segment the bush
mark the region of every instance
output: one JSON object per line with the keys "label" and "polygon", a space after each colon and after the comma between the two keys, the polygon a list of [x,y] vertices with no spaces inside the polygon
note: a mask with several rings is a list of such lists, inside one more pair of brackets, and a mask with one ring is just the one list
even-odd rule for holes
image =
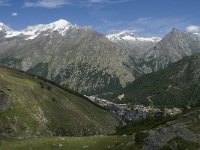
{"label": "bush", "polygon": [[149,130],[153,129],[170,121],[177,119],[179,116],[178,114],[177,116],[173,116],[159,117],[149,117],[145,119],[137,121],[132,121],[128,123],[128,124],[124,126],[122,125],[117,127],[117,131],[116,134],[123,135],[123,134],[132,135],[132,134],[140,131]]}
{"label": "bush", "polygon": [[40,82],[40,85],[43,90],[44,87],[44,83],[42,82]]}
{"label": "bush", "polygon": [[137,132],[135,135],[135,144],[140,147],[144,144],[144,139],[148,137],[149,135],[149,133],[147,132]]}

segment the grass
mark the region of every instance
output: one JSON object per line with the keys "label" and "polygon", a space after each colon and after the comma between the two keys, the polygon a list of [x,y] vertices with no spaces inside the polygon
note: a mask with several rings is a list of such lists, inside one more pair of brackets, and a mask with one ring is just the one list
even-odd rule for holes
{"label": "grass", "polygon": [[80,150],[84,149],[93,150],[108,150],[106,149],[113,150],[134,150],[135,148],[133,142],[132,144],[133,137],[131,136],[93,136],[91,137],[61,137],[44,138],[34,139],[30,139],[16,140],[16,139],[4,141],[3,144],[0,145],[0,149],[3,150],[53,150],[61,149],[66,150]]}
{"label": "grass", "polygon": [[84,97],[50,83],[46,80],[35,78],[22,72],[17,71],[14,69],[10,69],[6,67],[0,66],[0,90],[4,91],[8,95],[8,99],[9,107],[8,109],[0,113],[0,123],[14,130],[13,136],[23,136],[27,137],[32,136],[45,136],[53,134],[54,135],[64,136],[68,135],[75,136],[87,135],[106,134],[110,134],[115,132],[115,128],[120,122],[115,115],[110,112],[95,105],[88,100]]}

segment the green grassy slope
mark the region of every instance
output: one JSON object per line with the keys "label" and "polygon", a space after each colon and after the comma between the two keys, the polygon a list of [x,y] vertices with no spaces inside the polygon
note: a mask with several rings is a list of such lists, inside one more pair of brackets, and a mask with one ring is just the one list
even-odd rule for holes
{"label": "green grassy slope", "polygon": [[15,70],[10,69],[6,67],[0,66],[0,137],[4,138],[7,137],[17,137],[42,136],[57,135],[62,136],[67,135],[80,136],[84,135],[105,134],[109,134],[114,132],[116,127],[120,122],[114,115],[107,111],[98,107],[92,103],[82,97],[75,95],[45,81]]}
{"label": "green grassy slope", "polygon": [[169,65],[169,67],[163,70],[142,76],[125,88],[125,89],[115,93],[116,96],[121,94],[125,94],[124,102],[130,102],[134,104],[141,104],[163,106],[174,106],[178,107],[193,106],[200,104],[200,54],[198,54],[193,56],[187,57],[180,61],[176,63]]}
{"label": "green grassy slope", "polygon": [[[25,150],[29,149],[34,150],[54,150],[58,149],[69,150],[127,150],[136,150],[143,149],[145,145],[147,149],[185,149],[194,150],[199,149],[200,145],[199,135],[200,135],[199,125],[200,123],[200,107],[197,107],[175,117],[161,118],[159,119],[153,118],[127,125],[122,128],[118,128],[119,134],[123,134],[123,136],[116,135],[108,136],[98,136],[76,137],[50,137],[34,138],[20,139],[22,138],[5,139],[1,140],[0,147],[1,150]],[[176,132],[173,130],[176,129]]]}
{"label": "green grassy slope", "polygon": [[82,138],[74,137],[65,137],[61,138],[57,137],[49,138],[33,139],[19,140],[6,141],[2,144],[0,145],[0,149],[5,150],[25,150],[29,149],[34,150],[55,150],[59,149],[70,150],[80,150],[84,149],[88,150],[107,150],[105,149],[114,150],[131,150],[135,147],[133,147],[133,143],[131,143],[133,140],[133,136],[125,136],[127,137],[119,136],[108,136],[102,137],[98,136],[92,137],[80,137]]}

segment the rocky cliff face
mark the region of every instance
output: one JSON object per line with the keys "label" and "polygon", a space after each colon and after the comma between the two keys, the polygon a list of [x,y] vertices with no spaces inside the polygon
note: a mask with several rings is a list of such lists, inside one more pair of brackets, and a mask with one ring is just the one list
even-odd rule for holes
{"label": "rocky cliff face", "polygon": [[194,149],[199,149],[200,145],[200,139],[199,141],[200,134],[198,129],[196,128],[198,127],[200,122],[199,121],[200,116],[199,115],[199,107],[188,113],[181,116],[176,120],[169,122],[168,121],[166,125],[161,126],[155,130],[150,132],[150,135],[145,139],[144,140],[143,150],[159,149],[163,148],[164,149],[183,149],[181,148],[187,149],[185,148]]}
{"label": "rocky cliff face", "polygon": [[6,110],[8,108],[9,104],[8,96],[4,91],[0,90],[0,112],[2,112]]}

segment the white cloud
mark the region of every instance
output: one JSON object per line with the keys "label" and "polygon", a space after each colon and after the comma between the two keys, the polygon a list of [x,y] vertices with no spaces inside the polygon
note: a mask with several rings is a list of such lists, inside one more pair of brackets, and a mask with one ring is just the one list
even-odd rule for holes
{"label": "white cloud", "polygon": [[24,4],[25,7],[37,7],[52,8],[56,8],[61,7],[70,3],[69,0],[37,0],[36,2],[26,1]]}
{"label": "white cloud", "polygon": [[10,15],[14,17],[19,15],[18,14],[17,12],[16,12],[14,12]]}
{"label": "white cloud", "polygon": [[88,0],[88,2],[93,3],[112,3],[113,4],[118,3],[122,3],[127,2],[132,0]]}
{"label": "white cloud", "polygon": [[187,27],[186,26],[186,31],[189,32],[196,33],[200,32],[200,26],[192,25]]}
{"label": "white cloud", "polygon": [[88,2],[95,3],[100,3],[104,1],[102,0],[91,0]]}
{"label": "white cloud", "polygon": [[0,6],[9,6],[10,4],[10,2],[9,4],[10,0],[0,0]]}
{"label": "white cloud", "polygon": [[111,4],[122,3],[127,2],[132,0],[34,0],[36,1],[30,0],[25,0],[24,5],[26,7],[36,7],[53,8],[57,8],[61,7],[65,5],[82,6],[92,6],[94,4]]}

